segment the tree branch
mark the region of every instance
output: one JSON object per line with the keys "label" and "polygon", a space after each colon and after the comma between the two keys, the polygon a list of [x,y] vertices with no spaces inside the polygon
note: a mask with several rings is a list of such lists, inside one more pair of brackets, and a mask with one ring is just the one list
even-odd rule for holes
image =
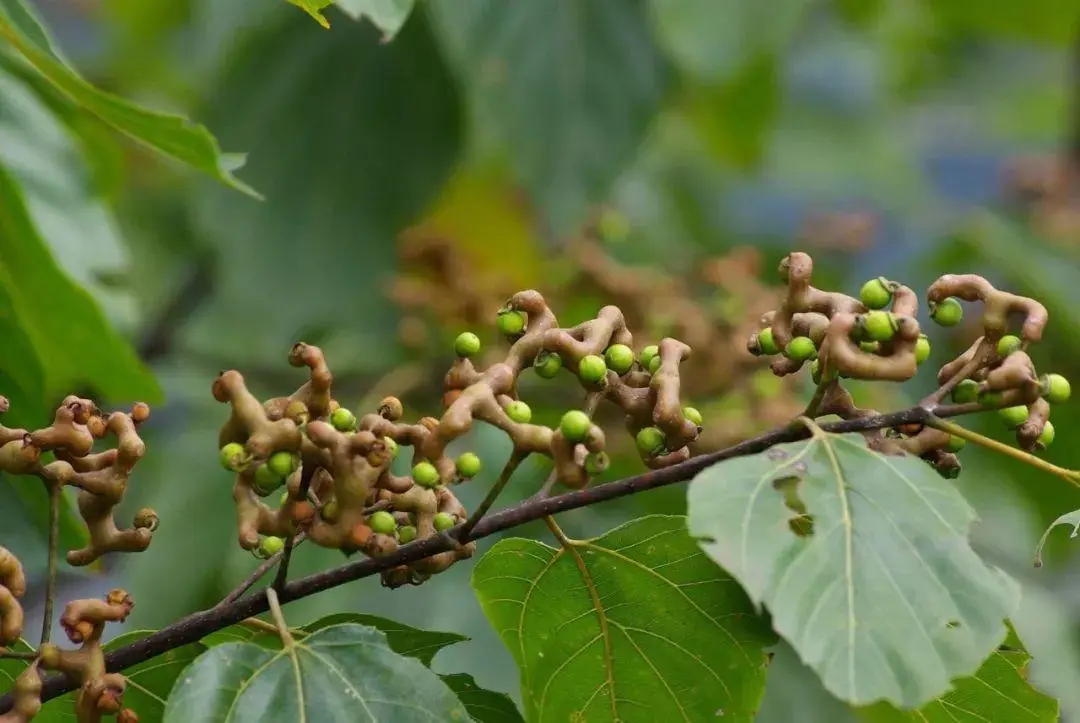
{"label": "tree branch", "polygon": [[[462,542],[479,539],[555,514],[600,503],[668,485],[687,481],[708,467],[725,460],[761,452],[778,444],[797,441],[812,436],[806,425],[793,423],[718,451],[700,455],[678,464],[598,486],[547,498],[532,498],[480,520],[463,540],[463,524],[448,531],[449,535],[438,535],[401,546],[393,553],[383,557],[363,559],[286,583],[278,593],[279,602],[287,603],[452,549],[456,537]],[[108,672],[118,672],[181,646],[197,642],[209,634],[268,611],[271,606],[266,595],[254,595],[192,614],[138,641],[108,653],[106,659]],[[917,406],[907,410],[818,425],[826,432],[847,433],[927,423],[937,418],[953,417],[988,410],[977,403],[944,405],[930,409]],[[53,674],[44,681],[42,700],[46,701],[76,688],[75,684],[63,675]],[[0,713],[8,712],[13,702],[10,692],[0,699]]]}

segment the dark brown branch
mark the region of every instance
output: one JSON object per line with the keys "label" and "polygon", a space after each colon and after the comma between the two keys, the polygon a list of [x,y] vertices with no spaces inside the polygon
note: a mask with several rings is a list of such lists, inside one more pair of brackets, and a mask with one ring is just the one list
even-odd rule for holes
{"label": "dark brown branch", "polygon": [[[802,424],[791,424],[721,450],[699,456],[667,468],[650,471],[630,478],[548,498],[534,498],[481,519],[467,538],[474,541],[555,514],[600,503],[668,485],[687,481],[703,470],[721,461],[764,451],[777,444],[797,441],[810,436],[810,431]],[[117,672],[181,646],[199,641],[209,634],[268,611],[269,603],[265,595],[252,595],[228,604],[194,613],[136,642],[113,651],[106,656],[108,671]],[[277,595],[283,604],[299,599],[452,549],[455,542],[450,538],[460,535],[462,524],[445,535],[438,535],[401,546],[393,553],[383,557],[362,559],[287,583]],[[933,410],[917,407],[893,413],[823,424],[819,427],[827,432],[845,433],[923,424],[936,417],[953,417],[986,410],[977,403],[941,406]],[[42,700],[49,700],[76,688],[72,681],[61,675],[51,675],[44,682]],[[0,714],[10,709],[12,699],[10,693],[0,698]]]}

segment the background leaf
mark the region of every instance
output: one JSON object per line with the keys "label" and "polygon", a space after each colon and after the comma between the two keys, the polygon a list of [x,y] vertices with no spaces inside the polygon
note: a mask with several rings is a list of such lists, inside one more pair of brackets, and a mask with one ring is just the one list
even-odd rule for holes
{"label": "background leaf", "polygon": [[383,34],[384,41],[388,41],[394,38],[401,29],[413,11],[415,0],[337,0],[337,5],[355,20],[369,19]]}
{"label": "background leaf", "polygon": [[751,721],[763,693],[767,661],[763,649],[772,636],[732,579],[703,556],[686,533],[684,517],[653,515],[625,524],[596,539],[557,550],[535,541],[513,538],[500,541],[477,563],[472,581],[487,617],[519,664],[526,715],[529,720],[648,721],[658,718],[701,721],[723,714],[725,720]]}
{"label": "background leaf", "polygon": [[819,675],[830,693],[858,705],[884,699],[905,707],[921,706],[946,691],[952,678],[972,674],[1005,637],[1004,621],[1019,605],[1019,587],[1001,571],[987,566],[971,548],[967,536],[975,514],[957,490],[924,462],[912,456],[884,456],[870,450],[861,434],[839,436],[822,433],[807,441],[776,446],[765,453],[724,462],[699,474],[689,486],[689,529],[707,553],[739,580],[754,600],[769,607],[774,627]]}
{"label": "background leaf", "polygon": [[470,674],[452,674],[439,676],[458,697],[468,712],[472,720],[478,723],[514,723],[523,720],[515,704],[508,695],[487,690],[479,687]]}
{"label": "background leaf", "polygon": [[377,630],[353,624],[344,624],[325,628],[296,643],[294,647],[275,652],[250,643],[230,643],[214,647],[196,660],[173,690],[165,714],[166,723],[197,723],[216,720],[286,722],[316,720],[328,723],[363,720],[438,721],[467,721],[465,710],[449,688],[418,661],[395,654],[387,645],[385,636]]}

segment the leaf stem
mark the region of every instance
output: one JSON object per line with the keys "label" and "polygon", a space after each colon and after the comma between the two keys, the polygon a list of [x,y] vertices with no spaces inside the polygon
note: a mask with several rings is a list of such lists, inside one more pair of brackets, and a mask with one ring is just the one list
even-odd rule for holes
{"label": "leaf stem", "polygon": [[0,649],[0,659],[22,660],[31,661],[35,660],[39,657],[39,653],[35,651],[13,651]]}
{"label": "leaf stem", "polygon": [[498,479],[479,506],[473,512],[459,530],[456,539],[462,543],[468,542],[471,533],[476,525],[490,509],[520,464],[528,455],[513,451],[506,463]]}
{"label": "leaf stem", "polygon": [[283,644],[288,650],[295,646],[295,641],[285,620],[283,612],[281,608],[277,592],[273,587],[266,588],[266,597],[268,601],[271,614],[274,620],[275,626],[275,630],[280,637]]}
{"label": "leaf stem", "polygon": [[48,551],[46,590],[40,644],[44,645],[50,641],[53,622],[57,576],[57,561],[61,496],[63,489],[62,484],[54,480],[46,481],[49,495],[49,516]]}
{"label": "leaf stem", "polygon": [[568,549],[580,543],[568,537],[554,519],[554,517],[548,515],[543,517],[543,520],[562,547]]}
{"label": "leaf stem", "polygon": [[[281,560],[274,580],[271,586],[276,590],[282,590],[287,582],[289,566],[298,535],[286,537],[284,549],[281,554]],[[301,478],[296,498],[300,500],[307,500],[313,478],[318,468],[314,465],[305,465],[301,473]]]}
{"label": "leaf stem", "polygon": [[1055,465],[1028,452],[985,436],[954,423],[932,417],[927,423],[931,427],[982,446],[1005,455],[1063,479],[1076,487],[1080,488],[1080,471],[1071,470]]}

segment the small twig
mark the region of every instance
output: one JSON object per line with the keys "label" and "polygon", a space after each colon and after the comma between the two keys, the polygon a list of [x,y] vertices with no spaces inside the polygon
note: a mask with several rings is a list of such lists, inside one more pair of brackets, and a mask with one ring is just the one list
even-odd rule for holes
{"label": "small twig", "polygon": [[[281,560],[274,580],[271,587],[279,591],[284,588],[287,581],[289,567],[293,550],[295,546],[297,536],[289,536],[285,542],[285,546],[281,554]],[[305,465],[302,470],[300,483],[296,499],[306,500],[309,492],[311,483],[318,468],[314,465]]]}
{"label": "small twig", "polygon": [[291,648],[295,646],[295,642],[284,617],[279,601],[277,592],[271,587],[266,589],[266,596],[269,605],[270,611],[275,623],[276,631],[280,637],[283,644],[286,648]]}
{"label": "small twig", "polygon": [[[558,481],[557,470],[553,469],[544,483],[539,492],[530,499],[543,499],[549,496],[554,486]],[[585,407],[585,413],[591,420],[603,396],[603,392],[591,392],[586,396]]]}
{"label": "small twig", "polygon": [[57,562],[61,495],[64,487],[57,481],[47,481],[49,496],[49,523],[46,591],[40,642],[42,646],[50,641],[53,622],[57,576]]}
{"label": "small twig", "polygon": [[[260,563],[253,572],[238,585],[215,606],[215,610],[229,604],[240,598],[253,586],[272,568],[280,561],[284,553],[283,549]],[[299,531],[293,540],[293,547],[300,545],[306,538],[305,531]]]}
{"label": "small twig", "polygon": [[560,545],[565,548],[571,548],[575,543],[575,541],[570,539],[564,532],[552,516],[548,515],[543,518],[543,520],[549,529],[556,538]]}
{"label": "small twig", "polygon": [[470,533],[476,525],[490,509],[520,464],[527,456],[514,451],[506,463],[499,477],[482,502],[462,525],[455,538],[462,543],[468,542]]}
{"label": "small twig", "polygon": [[967,379],[982,365],[986,347],[985,338],[976,350],[971,359],[951,378],[920,402],[920,406],[929,409],[938,406],[954,388],[961,382]]}
{"label": "small twig", "polygon": [[823,381],[817,385],[814,395],[808,404],[801,416],[810,419],[815,419],[828,392],[838,384],[838,379],[834,378],[828,381]]}
{"label": "small twig", "polygon": [[39,657],[39,653],[35,651],[13,651],[0,649],[0,659],[22,660],[31,661],[35,660]]}
{"label": "small twig", "polygon": [[927,425],[954,436],[959,437],[1027,464],[1065,480],[1074,486],[1080,488],[1080,471],[1070,470],[1056,465],[1018,448],[1006,444],[988,437],[951,422],[933,418],[928,421]]}

